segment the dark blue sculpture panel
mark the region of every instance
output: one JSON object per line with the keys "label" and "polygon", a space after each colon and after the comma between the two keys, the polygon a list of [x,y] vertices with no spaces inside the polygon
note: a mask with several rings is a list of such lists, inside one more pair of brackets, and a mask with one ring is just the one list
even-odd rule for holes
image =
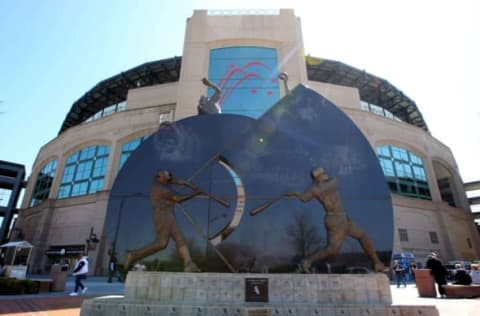
{"label": "dark blue sculpture panel", "polygon": [[389,265],[393,242],[393,214],[389,191],[377,159],[368,142],[360,131],[346,115],[326,99],[304,86],[297,86],[290,95],[282,99],[257,120],[243,116],[228,114],[206,115],[187,118],[163,127],[143,143],[130,157],[118,175],[111,193],[108,209],[106,227],[108,245],[112,254],[129,270],[135,262],[142,262],[149,270],[237,272],[293,272],[344,273],[349,266],[365,266],[381,272]]}

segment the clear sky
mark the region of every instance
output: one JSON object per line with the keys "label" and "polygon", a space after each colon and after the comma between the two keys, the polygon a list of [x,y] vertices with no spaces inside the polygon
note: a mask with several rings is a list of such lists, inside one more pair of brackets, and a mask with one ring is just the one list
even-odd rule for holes
{"label": "clear sky", "polygon": [[480,180],[480,108],[478,99],[480,66],[480,1],[457,0],[453,1],[430,0],[378,1],[322,1],[280,1],[245,0],[239,1],[211,1],[87,0],[78,1],[68,0],[0,0],[0,159],[25,164],[29,176],[37,153],[41,147],[56,136],[67,113],[74,102],[100,81],[146,62],[182,55],[186,19],[192,15],[194,9],[266,9],[293,8],[302,23],[305,54],[340,61],[383,78],[387,80],[416,102],[433,135],[452,150],[464,181]]}

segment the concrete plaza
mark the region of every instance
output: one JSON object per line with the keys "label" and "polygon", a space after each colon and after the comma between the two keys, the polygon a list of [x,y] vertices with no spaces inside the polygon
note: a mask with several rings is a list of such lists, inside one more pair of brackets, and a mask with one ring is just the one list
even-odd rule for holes
{"label": "concrete plaza", "polygon": [[[73,278],[68,278],[64,292],[55,292],[43,293],[32,295],[0,296],[0,315],[33,315],[37,316],[44,315],[80,315],[80,307],[84,299],[102,296],[117,295],[123,295],[124,291],[124,284],[118,282],[108,283],[106,278],[98,277],[91,277],[84,282],[88,288],[87,294],[71,298],[68,294],[73,290],[74,282]],[[409,284],[405,287],[398,288],[392,284],[391,287],[393,305],[433,305],[437,307],[440,316],[475,316],[480,315],[480,298],[470,299],[455,299],[423,298],[419,297],[417,290],[414,284]]]}

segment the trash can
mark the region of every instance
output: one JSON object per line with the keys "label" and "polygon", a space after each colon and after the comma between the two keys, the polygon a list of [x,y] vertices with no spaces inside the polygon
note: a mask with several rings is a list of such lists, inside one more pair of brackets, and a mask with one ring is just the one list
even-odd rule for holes
{"label": "trash can", "polygon": [[432,275],[431,274],[431,270],[429,269],[415,269],[415,279],[418,292],[420,297],[437,297],[437,294],[434,279]]}
{"label": "trash can", "polygon": [[66,281],[68,274],[68,270],[69,266],[67,265],[54,264],[51,269],[50,273],[50,277],[53,281],[51,289],[51,291],[64,291],[65,289]]}

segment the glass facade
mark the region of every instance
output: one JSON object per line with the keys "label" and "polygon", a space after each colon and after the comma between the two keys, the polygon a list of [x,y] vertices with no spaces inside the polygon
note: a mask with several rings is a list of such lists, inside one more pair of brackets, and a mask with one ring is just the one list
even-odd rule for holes
{"label": "glass facade", "polygon": [[406,196],[423,199],[431,200],[431,196],[422,159],[413,153],[399,147],[386,145],[388,146],[381,146],[376,149],[378,158],[391,191],[391,192]]}
{"label": "glass facade", "polygon": [[137,150],[135,149],[150,135],[146,135],[134,139],[122,145],[122,149],[120,157],[119,167],[119,171],[121,169],[126,161],[133,151]]}
{"label": "glass facade", "polygon": [[73,154],[67,159],[58,195],[58,198],[64,198],[77,196],[95,193],[103,188],[104,184],[104,178],[108,162],[108,158],[110,150],[108,146],[99,145],[87,147]]}
{"label": "glass facade", "polygon": [[110,115],[117,112],[124,111],[126,108],[127,103],[126,104],[126,101],[116,104],[112,105],[105,108],[96,113],[92,116],[91,116],[84,121],[85,123],[97,120]]}
{"label": "glass facade", "polygon": [[52,160],[42,168],[37,177],[30,204],[30,206],[34,206],[39,204],[48,198],[56,171],[57,165],[57,160]]}
{"label": "glass facade", "polygon": [[403,121],[389,111],[380,106],[370,103],[368,103],[364,101],[360,101],[360,106],[362,110],[381,116],[397,121]]}
{"label": "glass facade", "polygon": [[[278,101],[280,97],[278,77],[278,62],[276,49],[261,47],[226,47],[228,48],[211,49],[210,55],[209,79],[214,83],[222,90],[219,103],[221,108],[222,113],[232,113],[257,118],[264,114],[274,104]],[[210,97],[214,93],[213,89],[209,88],[208,94]]]}
{"label": "glass facade", "polygon": [[7,207],[10,200],[11,194],[12,194],[12,190],[0,188],[0,206],[3,207]]}

